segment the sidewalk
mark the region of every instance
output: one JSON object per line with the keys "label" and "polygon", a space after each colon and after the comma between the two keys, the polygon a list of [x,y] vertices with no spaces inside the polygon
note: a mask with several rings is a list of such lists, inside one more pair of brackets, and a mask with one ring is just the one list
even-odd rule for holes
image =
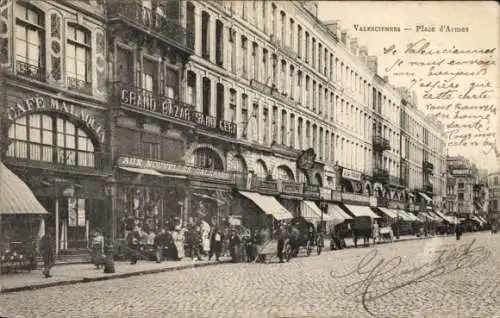
{"label": "sidewalk", "polygon": [[222,263],[226,263],[230,261],[230,257],[222,257],[220,262],[204,260],[202,261],[193,261],[190,259],[184,259],[180,261],[165,261],[159,264],[151,261],[139,261],[136,265],[132,265],[128,262],[115,262],[115,273],[111,274],[105,274],[102,268],[98,270],[90,263],[84,264],[75,264],[54,266],[51,271],[52,278],[45,278],[42,274],[42,268],[29,272],[23,272],[4,275],[0,275],[0,294],[12,292],[72,284],[122,278],[139,275],[148,274],[179,270],[214,265]]}
{"label": "sidewalk", "polygon": [[[6,293],[72,284],[122,278],[139,275],[148,274],[179,270],[214,265],[222,263],[227,263],[231,260],[227,257],[222,257],[220,262],[206,260],[193,262],[191,259],[187,259],[179,261],[166,261],[159,264],[149,261],[139,261],[136,265],[132,265],[128,262],[115,262],[115,273],[111,274],[105,274],[102,269],[97,270],[91,263],[81,264],[65,264],[54,266],[51,272],[53,277],[49,278],[42,277],[42,268],[29,272],[24,272],[0,276],[0,293]],[[393,242],[397,242],[421,239],[413,235],[401,236],[399,240],[395,238]],[[347,248],[354,248],[354,243],[352,237],[346,239]],[[329,246],[330,242],[328,238],[325,241],[325,251],[331,252]],[[379,244],[390,243],[390,241],[383,241]],[[358,245],[362,246],[362,240],[360,240]]]}

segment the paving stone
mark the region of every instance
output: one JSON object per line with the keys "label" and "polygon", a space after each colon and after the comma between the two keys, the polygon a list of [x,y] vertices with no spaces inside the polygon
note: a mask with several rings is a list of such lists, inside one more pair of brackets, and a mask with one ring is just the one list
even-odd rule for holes
{"label": "paving stone", "polygon": [[[377,317],[500,317],[500,256],[497,250],[500,245],[500,236],[487,233],[466,234],[458,243],[453,237],[419,240],[380,245],[375,247],[326,252],[319,256],[297,257],[289,263],[251,264],[228,264],[132,277],[121,279],[62,286],[0,295],[0,315],[11,317],[21,316],[29,317],[233,317],[374,317],[362,307],[360,291],[365,287],[360,276],[351,274],[338,279],[331,276],[332,271],[338,275],[353,271],[363,258],[376,250],[378,260],[402,259],[394,274],[388,275],[382,280],[372,282],[372,288],[378,292],[387,291],[392,285],[405,283],[411,278],[430,270],[429,265],[416,273],[411,274],[407,271],[435,259],[438,251],[444,248],[455,248],[476,239],[472,248],[482,246],[492,253],[478,266],[464,268],[394,290],[381,298],[367,303],[368,309]],[[346,294],[345,289],[350,285],[360,287],[358,293]],[[447,269],[453,269],[453,265],[447,265]]]}

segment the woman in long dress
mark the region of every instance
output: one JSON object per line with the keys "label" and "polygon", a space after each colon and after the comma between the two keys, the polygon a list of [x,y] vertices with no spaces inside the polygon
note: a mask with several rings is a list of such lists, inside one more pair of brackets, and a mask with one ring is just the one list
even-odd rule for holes
{"label": "woman in long dress", "polygon": [[185,255],[184,250],[184,243],[185,229],[181,229],[181,225],[177,225],[172,233],[172,237],[177,250],[178,258],[178,259],[182,259]]}
{"label": "woman in long dress", "polygon": [[210,231],[211,227],[210,226],[207,222],[203,221],[202,220],[201,224],[202,246],[204,255],[208,255],[210,250]]}

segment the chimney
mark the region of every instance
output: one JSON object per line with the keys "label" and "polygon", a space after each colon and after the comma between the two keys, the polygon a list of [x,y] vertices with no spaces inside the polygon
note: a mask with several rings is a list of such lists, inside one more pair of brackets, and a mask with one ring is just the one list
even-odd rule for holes
{"label": "chimney", "polygon": [[350,41],[350,49],[352,54],[356,55],[360,54],[358,52],[358,39],[356,38],[352,38]]}
{"label": "chimney", "polygon": [[347,31],[345,30],[341,30],[341,34],[340,41],[345,45],[347,45]]}
{"label": "chimney", "polygon": [[367,58],[367,62],[369,70],[374,73],[377,74],[378,68],[378,63],[377,56],[368,56]]}
{"label": "chimney", "polygon": [[324,24],[331,33],[333,33],[334,37],[336,37],[338,41],[339,35],[340,25],[340,21],[338,20],[334,20],[332,21],[328,21],[324,23]]}

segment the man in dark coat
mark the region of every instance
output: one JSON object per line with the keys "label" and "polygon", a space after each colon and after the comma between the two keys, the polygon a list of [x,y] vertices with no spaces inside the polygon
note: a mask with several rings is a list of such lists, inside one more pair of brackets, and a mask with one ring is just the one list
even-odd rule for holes
{"label": "man in dark coat", "polygon": [[217,227],[213,227],[211,232],[210,235],[210,244],[209,259],[210,261],[212,257],[215,253],[216,261],[219,261],[220,255],[222,251],[223,235],[221,230]]}
{"label": "man in dark coat", "polygon": [[130,255],[130,258],[131,264],[136,264],[138,260],[140,251],[139,252],[140,247],[139,242],[140,244],[141,235],[140,235],[138,227],[137,227],[127,235],[127,242]]}
{"label": "man in dark coat", "polygon": [[47,279],[48,278],[51,277],[50,272],[51,268],[55,265],[55,243],[52,236],[52,229],[49,229],[46,233],[41,239],[40,244],[40,249],[44,262],[44,268],[43,273]]}
{"label": "man in dark coat", "polygon": [[229,240],[230,256],[231,254],[232,262],[238,263],[240,258],[240,253],[241,241],[235,229],[232,229],[231,232]]}

